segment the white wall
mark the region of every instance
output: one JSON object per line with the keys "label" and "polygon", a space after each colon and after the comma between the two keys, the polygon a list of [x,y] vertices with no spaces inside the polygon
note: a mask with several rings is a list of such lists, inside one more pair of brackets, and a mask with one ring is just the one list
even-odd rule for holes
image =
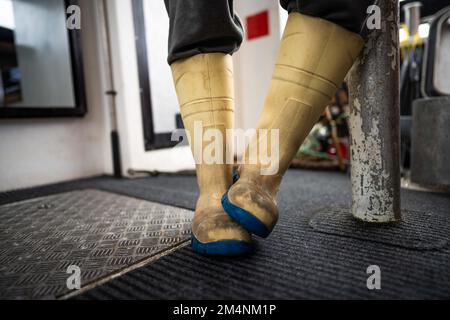
{"label": "white wall", "polygon": [[[112,172],[109,136],[109,112],[104,97],[103,63],[98,54],[100,44],[95,18],[95,0],[81,0],[82,8],[82,31],[87,94],[89,113],[84,119],[0,120],[0,191],[33,186]],[[123,172],[126,176],[130,170],[149,170],[172,171],[191,169],[195,166],[188,147],[147,152],[144,149],[141,108],[132,13],[130,0],[107,0],[111,32],[113,71],[117,94],[117,108],[118,130],[120,135]],[[237,126],[244,128],[254,127],[263,104],[272,72],[281,32],[280,10],[277,1],[265,0],[235,0],[235,7],[244,22],[246,16],[268,9],[270,13],[270,35],[244,43],[239,53],[235,55],[235,73],[237,97]],[[167,47],[153,47],[150,43],[150,70],[161,70],[167,83],[170,79],[170,71],[165,64]],[[164,101],[164,94],[174,100],[173,86],[168,84],[163,88],[153,90],[154,108],[165,107],[156,101]],[[161,74],[152,74],[152,78],[156,80]],[[165,89],[165,93],[157,91]],[[169,125],[161,123],[162,127]],[[158,10],[162,9],[161,3]]]}
{"label": "white wall", "polygon": [[34,119],[0,120],[0,191],[9,190],[40,185],[108,173],[112,173],[111,155],[109,137],[109,117],[103,94],[102,63],[99,54],[99,47],[98,31],[95,18],[96,12],[95,1],[89,0],[81,0],[82,16],[82,39],[88,109],[88,113],[84,118],[54,119]]}
{"label": "white wall", "polygon": [[279,5],[278,1],[268,0],[235,0],[235,8],[245,28],[246,17],[253,15],[265,10],[269,10],[269,35],[253,39],[249,41],[245,39],[240,49],[234,56],[235,83],[236,93],[236,127],[245,129],[255,128],[258,119],[261,112],[267,91],[272,74],[277,54],[283,26],[283,22],[286,15],[283,10]]}

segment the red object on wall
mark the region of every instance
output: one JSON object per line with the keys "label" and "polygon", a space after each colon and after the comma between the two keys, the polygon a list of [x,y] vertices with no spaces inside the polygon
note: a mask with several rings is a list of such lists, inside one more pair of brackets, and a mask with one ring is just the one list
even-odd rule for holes
{"label": "red object on wall", "polygon": [[269,35],[269,13],[268,11],[264,11],[251,16],[248,16],[246,19],[247,39],[250,40],[268,35]]}

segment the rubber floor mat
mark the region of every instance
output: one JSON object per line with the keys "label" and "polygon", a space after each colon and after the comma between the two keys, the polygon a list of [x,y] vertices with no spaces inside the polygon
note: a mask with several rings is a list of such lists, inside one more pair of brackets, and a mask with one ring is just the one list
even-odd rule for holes
{"label": "rubber floor mat", "polygon": [[[193,213],[192,211],[93,189],[87,189],[43,197],[0,206],[0,299],[51,299],[68,293],[67,279],[73,274],[73,268],[79,268],[81,285],[85,286],[131,265],[170,249],[189,239]],[[70,266],[72,271],[67,273]]]}
{"label": "rubber floor mat", "polygon": [[430,250],[443,248],[449,243],[450,227],[450,219],[441,215],[424,212],[405,210],[402,213],[402,221],[397,223],[387,224],[368,224],[353,218],[349,208],[339,207],[328,207],[319,211],[314,215],[309,224],[317,232],[351,238],[381,243],[393,246],[419,250]]}

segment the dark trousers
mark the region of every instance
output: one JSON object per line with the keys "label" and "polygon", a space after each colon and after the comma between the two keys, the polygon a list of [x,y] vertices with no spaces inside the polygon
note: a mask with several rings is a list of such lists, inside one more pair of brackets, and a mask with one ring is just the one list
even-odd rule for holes
{"label": "dark trousers", "polygon": [[[168,64],[170,64],[179,59],[186,58],[201,53],[223,52],[231,54],[238,50],[243,40],[243,30],[241,22],[233,9],[233,0],[164,0],[170,20]],[[296,12],[321,18],[339,25],[351,31],[365,36],[365,23],[367,16],[367,9],[370,5],[375,4],[378,0],[280,0],[281,6],[289,12]]]}

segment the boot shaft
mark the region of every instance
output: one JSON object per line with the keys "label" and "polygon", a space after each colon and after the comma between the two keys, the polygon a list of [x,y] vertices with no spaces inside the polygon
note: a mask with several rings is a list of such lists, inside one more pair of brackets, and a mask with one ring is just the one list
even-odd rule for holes
{"label": "boot shaft", "polygon": [[[274,176],[275,184],[280,182],[279,176],[283,175],[288,168],[293,158],[297,153],[300,146],[344,79],[363,47],[363,41],[360,36],[328,21],[298,13],[290,13],[281,43],[269,90],[257,129],[278,130],[279,136],[278,159],[279,157],[278,170]],[[261,163],[254,165],[244,165],[241,171],[247,171],[254,175],[261,172]],[[268,137],[259,135],[254,138],[252,142],[264,147],[268,146],[266,153],[272,150],[271,145],[272,141],[263,144],[261,140]],[[276,191],[279,186],[269,186]],[[247,149],[246,157],[250,154]],[[246,163],[251,160],[246,158]]]}
{"label": "boot shaft", "polygon": [[174,62],[171,66],[176,90],[180,106],[181,114],[193,155],[196,162],[197,179],[201,194],[223,194],[231,184],[232,170],[232,165],[227,165],[227,160],[233,159],[232,141],[228,141],[226,131],[233,128],[234,116],[234,103],[233,70],[232,60],[230,55],[219,53],[211,53],[207,54],[201,54]]}

